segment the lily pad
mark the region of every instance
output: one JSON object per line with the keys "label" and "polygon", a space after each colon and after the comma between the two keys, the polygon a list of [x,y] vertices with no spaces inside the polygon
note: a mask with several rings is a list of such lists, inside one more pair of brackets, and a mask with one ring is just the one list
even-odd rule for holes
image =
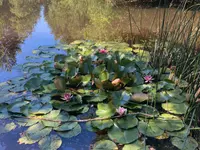
{"label": "lily pad", "polygon": [[57,132],[61,137],[66,138],[71,138],[75,136],[76,136],[81,133],[81,128],[79,124],[72,129],[72,130],[61,132]]}
{"label": "lily pad", "polygon": [[124,116],[126,117],[116,119],[115,121],[120,128],[125,129],[129,129],[134,127],[138,125],[138,121],[136,117],[134,116]]}
{"label": "lily pad", "polygon": [[96,142],[94,145],[93,150],[118,150],[118,149],[117,145],[113,142],[109,140],[103,140]]}
{"label": "lily pad", "polygon": [[21,144],[32,144],[38,141],[49,134],[50,133],[52,129],[51,128],[47,128],[40,123],[36,123],[38,124],[35,124],[27,129],[18,141]]}
{"label": "lily pad", "polygon": [[190,131],[189,129],[189,132],[186,126],[185,128],[179,131],[168,132],[169,135],[174,137],[185,138],[189,135]]}
{"label": "lily pad", "polygon": [[91,123],[93,127],[99,129],[99,130],[103,130],[107,128],[110,128],[113,124],[113,120],[111,119],[107,120],[100,120],[92,121]]}
{"label": "lily pad", "polygon": [[114,124],[112,128],[108,130],[108,135],[110,139],[118,143],[122,144],[126,144],[136,141],[139,137],[139,133],[137,129],[138,128],[133,128],[126,130],[121,129],[117,124]]}
{"label": "lily pad", "polygon": [[138,140],[134,142],[133,143],[124,145],[123,149],[121,150],[148,150],[149,149],[147,145],[146,147],[146,144],[143,142]]}
{"label": "lily pad", "polygon": [[61,146],[62,142],[61,138],[59,136],[55,135],[49,135],[51,136],[47,136],[41,139],[38,144],[39,144],[39,148],[42,150],[56,150]]}
{"label": "lily pad", "polygon": [[129,94],[125,91],[114,91],[116,92],[112,92],[112,97],[114,105],[117,107],[125,104],[128,103],[128,102],[130,98],[130,94]]}
{"label": "lily pad", "polygon": [[41,85],[42,81],[40,78],[34,77],[35,78],[31,78],[29,81],[28,80],[24,86],[25,89],[29,91],[33,91],[39,89]]}
{"label": "lily pad", "polygon": [[0,134],[6,133],[11,131],[15,129],[17,126],[16,127],[15,123],[11,122],[13,123],[6,124],[5,126],[0,126]]}
{"label": "lily pad", "polygon": [[188,106],[186,103],[177,104],[175,103],[163,103],[162,106],[163,109],[171,113],[176,114],[185,114],[187,112]]}
{"label": "lily pad", "polygon": [[116,111],[113,105],[112,104],[112,103],[107,104],[99,103],[98,102],[96,114],[100,117],[110,117],[114,115]]}
{"label": "lily pad", "polygon": [[143,121],[140,121],[138,127],[139,132],[140,132],[145,135],[149,137],[154,137],[162,135],[164,132],[164,130],[163,130],[157,126],[154,120],[149,120],[149,121],[148,123]]}
{"label": "lily pad", "polygon": [[184,129],[184,125],[182,121],[179,117],[169,114],[163,114],[161,115],[156,119],[155,120],[156,125],[160,128],[164,130],[171,131],[177,131],[182,129],[183,127]]}
{"label": "lily pad", "polygon": [[195,149],[199,146],[198,145],[197,141],[193,138],[189,136],[190,137],[184,138],[186,139],[175,137],[171,139],[172,144],[181,150],[197,150]]}

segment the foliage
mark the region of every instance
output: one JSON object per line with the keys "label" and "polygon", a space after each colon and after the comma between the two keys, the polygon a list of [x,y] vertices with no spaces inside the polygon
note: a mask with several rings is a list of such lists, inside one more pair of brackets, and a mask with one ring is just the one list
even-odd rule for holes
{"label": "foliage", "polygon": [[[169,134],[166,138],[176,137],[181,138],[179,132],[185,131],[186,127],[183,119],[187,109],[187,103],[185,99],[186,93],[172,81],[167,78],[170,74],[165,72],[165,78],[159,78],[157,71],[149,65],[149,59],[140,60],[140,56],[133,54],[131,50],[125,43],[109,42],[103,42],[95,43],[91,41],[75,41],[69,45],[63,45],[58,49],[64,49],[67,54],[55,54],[50,47],[46,49],[41,47],[37,50],[32,51],[36,55],[32,59],[40,57],[47,59],[42,62],[29,62],[22,65],[22,71],[27,74],[26,77],[20,77],[1,84],[0,85],[1,92],[0,99],[0,116],[2,119],[7,118],[14,118],[17,124],[21,126],[27,126],[28,128],[21,136],[18,142],[21,144],[32,144],[38,142],[41,149],[58,149],[61,145],[61,140],[58,135],[64,138],[71,138],[80,134],[82,130],[82,126],[80,126],[79,122],[85,122],[88,130],[94,132],[107,131],[108,138],[112,141],[100,141],[95,144],[93,148],[100,149],[101,147],[112,148],[116,148],[116,145],[121,144],[125,145],[124,149],[131,147],[137,147],[142,148],[146,146],[141,141],[142,137],[153,138],[160,139],[157,137],[165,134]],[[94,118],[82,119],[77,119],[79,114],[84,114],[94,116]],[[151,82],[146,82],[145,76],[152,76]],[[4,131],[9,131],[15,128],[6,127]],[[91,106],[94,106],[94,112],[89,112]],[[180,106],[184,106],[184,110],[180,110]],[[123,109],[123,113],[119,112],[119,108]],[[51,131],[57,134],[52,136]],[[173,139],[171,143],[176,143]],[[186,137],[190,138],[186,133]],[[177,144],[173,144],[178,147]]]}

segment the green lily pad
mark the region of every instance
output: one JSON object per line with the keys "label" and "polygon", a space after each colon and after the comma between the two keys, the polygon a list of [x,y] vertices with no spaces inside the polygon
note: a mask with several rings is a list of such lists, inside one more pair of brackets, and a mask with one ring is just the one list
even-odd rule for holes
{"label": "green lily pad", "polygon": [[72,129],[72,130],[61,132],[57,132],[61,137],[66,138],[71,138],[75,136],[76,136],[81,133],[81,128],[79,124]]}
{"label": "green lily pad", "polygon": [[47,128],[43,125],[40,123],[36,123],[38,124],[35,124],[27,129],[18,141],[21,144],[31,144],[35,143],[44,137],[48,135],[50,134],[48,133],[50,133],[52,129],[51,128]]}
{"label": "green lily pad", "polygon": [[121,150],[148,150],[149,149],[148,146],[145,145],[145,143],[138,140],[134,142],[133,143],[124,145],[123,149]]}
{"label": "green lily pad", "polygon": [[49,135],[51,136],[47,136],[41,139],[38,144],[39,144],[39,148],[42,150],[56,150],[62,145],[62,141],[60,137],[56,135]]}
{"label": "green lily pad", "polygon": [[86,76],[82,76],[82,85],[85,86],[89,83],[91,79],[91,75],[84,75]]}
{"label": "green lily pad", "polygon": [[[54,130],[62,132],[63,131],[67,131],[71,130],[75,127],[76,127],[78,123],[76,122],[68,122],[64,123],[59,126],[55,128],[53,128]],[[73,121],[77,120],[77,118],[73,116],[70,116],[68,120],[66,121]]]}
{"label": "green lily pad", "polygon": [[159,115],[159,111],[155,108],[151,106],[147,105],[142,105],[142,109],[141,112],[151,115],[152,115],[152,117],[150,116],[145,116],[148,118],[158,117]]}
{"label": "green lily pad", "polygon": [[24,106],[30,103],[26,101],[17,101],[13,103],[8,107],[8,111],[14,113],[22,113],[22,110],[21,110],[23,106]]}
{"label": "green lily pad", "polygon": [[112,97],[114,105],[117,107],[125,104],[128,103],[128,102],[130,98],[130,94],[129,94],[125,91],[116,91],[112,92]]}
{"label": "green lily pad", "polygon": [[164,132],[164,130],[163,130],[157,126],[154,120],[149,120],[148,124],[147,122],[140,121],[138,127],[139,132],[140,132],[145,135],[149,137],[154,137],[162,135]]}
{"label": "green lily pad", "polygon": [[98,132],[100,130],[96,128],[92,126],[92,125],[91,121],[90,121],[86,122],[85,126],[86,124],[86,129],[91,132]]}
{"label": "green lily pad", "polygon": [[163,109],[171,113],[176,114],[185,114],[187,112],[188,106],[186,103],[177,104],[175,103],[163,103],[162,106]]}
{"label": "green lily pad", "polygon": [[37,115],[46,114],[50,112],[50,110],[51,112],[53,108],[51,104],[47,103],[46,104],[36,103],[37,104],[32,104],[30,109],[29,112],[31,114]]}
{"label": "green lily pad", "polygon": [[115,120],[115,121],[119,127],[123,129],[127,129],[132,128],[138,125],[138,121],[136,117],[134,116],[124,116],[126,117],[119,118]]}
{"label": "green lily pad", "polygon": [[100,117],[110,117],[114,115],[116,111],[114,105],[113,107],[112,103],[107,104],[99,103],[98,102],[96,114]]}
{"label": "green lily pad", "polygon": [[185,127],[185,128],[179,131],[168,132],[169,135],[174,137],[185,138],[189,135],[190,131],[191,130],[187,131],[189,130]]}
{"label": "green lily pad", "polygon": [[29,91],[34,91],[40,88],[42,82],[43,81],[39,78],[33,77],[35,78],[31,78],[29,81],[28,80],[24,86],[25,89]]}
{"label": "green lily pad", "polygon": [[15,123],[11,122],[13,123],[6,124],[5,126],[0,126],[0,134],[6,133],[11,131],[15,129],[17,126],[16,127]]}
{"label": "green lily pad", "polygon": [[169,114],[163,114],[161,115],[156,119],[155,120],[156,125],[160,128],[164,130],[171,131],[177,131],[182,129],[183,127],[184,129],[184,125],[182,121],[179,117]]}
{"label": "green lily pad", "polygon": [[70,117],[68,114],[69,113],[64,112],[60,112],[60,110],[54,110],[52,111],[48,114],[42,116],[42,118],[45,120],[42,120],[43,125],[47,127],[53,127],[55,128],[61,125],[61,122],[66,121],[68,121]]}
{"label": "green lily pad", "polygon": [[175,137],[171,139],[172,144],[181,150],[197,150],[195,149],[199,146],[198,145],[197,141],[193,138],[189,136],[190,137],[188,137],[184,139],[176,137]]}
{"label": "green lily pad", "polygon": [[101,82],[105,81],[109,79],[109,73],[105,71],[104,71],[99,74],[99,78]]}
{"label": "green lily pad", "polygon": [[111,119],[107,120],[96,120],[91,122],[92,126],[95,128],[100,129],[98,130],[103,130],[107,128],[110,128],[113,124],[113,120]]}
{"label": "green lily pad", "polygon": [[117,145],[113,142],[109,140],[103,140],[96,142],[94,145],[93,150],[118,150],[118,149]]}
{"label": "green lily pad", "polygon": [[126,144],[136,141],[139,137],[139,133],[137,129],[138,128],[133,128],[126,130],[122,130],[124,129],[118,128],[120,127],[116,125],[118,124],[114,124],[112,128],[108,130],[108,135],[110,139],[118,143],[122,144]]}

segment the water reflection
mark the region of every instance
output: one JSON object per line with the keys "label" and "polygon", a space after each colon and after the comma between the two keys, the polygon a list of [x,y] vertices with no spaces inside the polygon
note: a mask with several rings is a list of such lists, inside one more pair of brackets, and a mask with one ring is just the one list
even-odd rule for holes
{"label": "water reflection", "polygon": [[21,51],[19,45],[22,41],[23,42],[32,31],[39,17],[40,9],[40,3],[33,0],[25,1],[27,0],[0,0],[0,67],[7,70],[11,70],[11,68],[16,62],[16,55]]}

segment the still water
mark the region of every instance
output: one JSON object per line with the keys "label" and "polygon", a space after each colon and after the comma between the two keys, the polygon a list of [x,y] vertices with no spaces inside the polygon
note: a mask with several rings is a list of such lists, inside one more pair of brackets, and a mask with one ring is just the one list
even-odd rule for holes
{"label": "still water", "polygon": [[[0,0],[0,83],[22,75],[15,65],[27,62],[26,57],[32,55],[32,50],[36,49],[40,46],[53,46],[62,43],[69,43],[77,39],[83,39],[102,40],[109,41],[113,40],[118,41],[127,41],[130,37],[129,15],[126,7],[117,8],[104,2],[97,0],[18,0]],[[134,9],[130,8],[133,15],[135,23],[132,28],[135,36],[139,34],[144,37],[148,36],[157,31],[160,20],[154,21],[158,23],[152,25],[153,17],[159,19],[155,15],[159,9],[152,8],[140,9],[136,8]],[[100,138],[93,133],[84,130],[81,134],[73,138],[63,140],[61,150],[88,150],[91,143],[94,143],[96,138]],[[36,144],[30,145],[19,145],[17,142],[23,129],[18,127],[15,131],[6,134],[0,135],[0,150],[38,150],[39,148]],[[143,32],[137,30],[139,25]],[[173,14],[175,9],[170,9]],[[160,9],[161,13],[164,10]],[[151,27],[151,33],[149,31]],[[4,122],[0,122],[1,125]]]}

